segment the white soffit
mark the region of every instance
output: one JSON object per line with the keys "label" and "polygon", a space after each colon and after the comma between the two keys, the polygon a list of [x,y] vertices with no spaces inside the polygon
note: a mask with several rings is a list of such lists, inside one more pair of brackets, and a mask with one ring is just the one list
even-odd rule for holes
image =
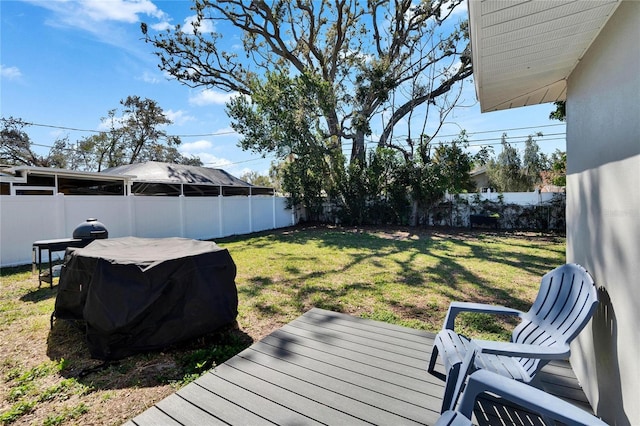
{"label": "white soffit", "polygon": [[469,12],[476,93],[483,112],[564,100],[566,96],[566,80],[620,3],[618,0],[469,0]]}

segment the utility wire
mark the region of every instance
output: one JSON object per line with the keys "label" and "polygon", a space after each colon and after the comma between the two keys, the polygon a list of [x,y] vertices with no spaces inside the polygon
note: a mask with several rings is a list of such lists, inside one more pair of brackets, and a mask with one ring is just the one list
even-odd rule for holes
{"label": "utility wire", "polygon": [[[94,133],[106,133],[103,131],[92,129],[81,129],[72,127],[43,124],[37,123],[25,122],[24,124],[26,125],[38,127],[50,128],[62,130],[83,132]],[[237,133],[234,131],[229,131],[225,132],[208,133],[200,134],[196,134],[174,135],[166,135],[169,137],[179,137],[183,138],[192,137],[220,136],[233,134]]]}
{"label": "utility wire", "polygon": [[[518,136],[507,136],[506,140],[511,144],[521,144],[526,142],[530,136],[537,137],[536,142],[546,142],[564,140],[564,137],[550,138],[546,136],[565,136],[567,133],[550,133],[550,134],[539,136],[534,135]],[[474,135],[497,133],[503,134],[512,131],[526,130],[562,126],[564,126],[564,122],[560,124],[553,124],[512,128],[496,130],[491,130],[465,133],[467,136]],[[468,147],[497,146],[502,144],[502,136],[498,137],[470,140],[467,139]],[[103,131],[83,129],[66,126],[60,126],[38,123],[25,122],[26,125],[72,131],[95,133],[105,133]],[[175,135],[167,135],[170,137],[182,137],[180,138],[193,137],[222,136],[237,133],[233,131],[224,132],[197,134]],[[439,139],[450,137],[458,137],[460,133],[456,134],[434,136],[433,141],[442,144],[449,144],[454,141],[440,141]],[[221,164],[221,166],[241,164],[251,162],[259,161],[267,159],[266,157],[261,157],[241,161]],[[378,142],[370,139],[366,141],[367,145],[372,144],[365,148],[370,151],[377,147]],[[346,141],[342,143],[344,153],[351,151],[351,141]],[[30,145],[47,148],[51,148],[54,146],[42,144],[33,143]],[[397,141],[406,141],[406,137],[398,136],[391,139]],[[205,165],[216,166],[216,162],[204,163]],[[480,142],[490,142],[492,141],[498,141],[490,143],[477,143]],[[67,150],[73,150],[73,148],[67,148]],[[524,140],[513,140],[522,138]]]}

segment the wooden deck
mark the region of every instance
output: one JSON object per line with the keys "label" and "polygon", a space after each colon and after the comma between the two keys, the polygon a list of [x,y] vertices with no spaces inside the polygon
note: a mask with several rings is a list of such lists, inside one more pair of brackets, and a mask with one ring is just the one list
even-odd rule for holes
{"label": "wooden deck", "polygon": [[[438,418],[445,376],[437,377],[426,372],[434,338],[434,334],[319,309],[313,309],[276,331],[128,422],[126,426],[141,425],[189,425],[320,424],[380,424],[385,425],[434,424]],[[547,391],[589,409],[586,399],[568,363],[556,362],[546,366],[542,374],[542,386]],[[476,404],[476,420],[477,424],[543,424],[537,417],[487,399]],[[440,364],[438,371],[444,372]]]}

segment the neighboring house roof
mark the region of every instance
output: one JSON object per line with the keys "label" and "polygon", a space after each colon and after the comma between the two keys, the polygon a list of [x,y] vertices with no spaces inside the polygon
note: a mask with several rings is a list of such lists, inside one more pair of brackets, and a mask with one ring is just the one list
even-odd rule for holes
{"label": "neighboring house roof", "polygon": [[138,182],[173,183],[200,185],[230,186],[251,187],[254,186],[235,177],[223,170],[211,168],[158,162],[150,161],[150,162],[120,166],[107,169],[103,172],[110,174],[135,175],[133,181]]}
{"label": "neighboring house roof", "polygon": [[474,177],[483,175],[487,173],[487,169],[486,166],[482,166],[471,170],[470,175],[472,178]]}
{"label": "neighboring house roof", "polygon": [[4,179],[17,181],[20,180],[24,180],[24,177],[28,174],[52,176],[56,175],[70,178],[108,180],[128,181],[135,177],[128,174],[118,174],[78,171],[56,168],[29,166],[17,166],[3,169],[2,178]]}
{"label": "neighboring house roof", "polygon": [[535,1],[469,0],[469,14],[476,93],[483,112],[564,100],[566,96],[566,80],[620,3],[620,0],[578,1],[553,1],[545,0]]}

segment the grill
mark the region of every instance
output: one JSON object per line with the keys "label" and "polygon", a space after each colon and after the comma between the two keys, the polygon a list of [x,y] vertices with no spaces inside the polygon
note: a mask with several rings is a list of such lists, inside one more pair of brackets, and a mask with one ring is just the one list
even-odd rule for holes
{"label": "grill", "polygon": [[84,222],[80,223],[73,231],[73,239],[91,240],[98,239],[104,239],[108,238],[108,232],[105,226],[95,218],[89,218]]}
{"label": "grill", "polygon": [[[96,239],[108,239],[108,232],[105,226],[95,218],[90,218],[77,226],[74,230],[71,238],[35,241],[32,248],[32,268],[35,273],[36,269],[36,264],[39,278],[39,288],[43,281],[48,282],[52,288],[53,280],[53,276],[52,253],[56,252],[63,251],[70,247],[81,248],[86,246]],[[42,271],[42,250],[48,251],[48,271]]]}

